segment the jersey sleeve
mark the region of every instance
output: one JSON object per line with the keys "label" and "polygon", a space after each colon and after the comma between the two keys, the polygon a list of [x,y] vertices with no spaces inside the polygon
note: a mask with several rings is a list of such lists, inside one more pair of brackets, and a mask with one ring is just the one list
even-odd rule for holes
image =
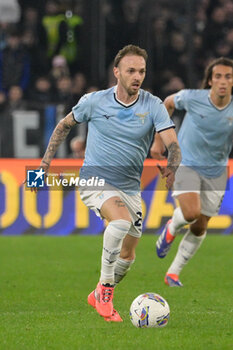
{"label": "jersey sleeve", "polygon": [[78,123],[87,122],[90,120],[91,116],[91,109],[92,93],[88,93],[90,94],[85,94],[85,95],[81,97],[77,104],[72,108],[72,111],[74,118]]}
{"label": "jersey sleeve", "polygon": [[186,110],[187,112],[188,107],[188,103],[190,95],[190,90],[184,89],[182,90],[181,90],[174,96],[174,100],[175,108],[179,110]]}
{"label": "jersey sleeve", "polygon": [[154,125],[156,132],[160,132],[167,129],[171,128],[175,128],[175,126],[168,113],[166,108],[163,103],[160,99],[157,99],[154,106],[153,107],[157,112],[158,113],[154,113]]}

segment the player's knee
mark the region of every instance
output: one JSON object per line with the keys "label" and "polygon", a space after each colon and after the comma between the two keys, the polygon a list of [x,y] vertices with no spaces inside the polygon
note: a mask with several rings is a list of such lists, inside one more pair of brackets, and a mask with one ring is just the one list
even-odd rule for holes
{"label": "player's knee", "polygon": [[199,217],[201,213],[200,214],[200,209],[198,208],[190,208],[186,209],[183,213],[185,219],[188,223],[192,223],[196,221]]}
{"label": "player's knee", "polygon": [[131,221],[126,220],[122,219],[117,219],[119,220],[114,220],[110,222],[107,228],[108,231],[110,231],[112,236],[114,236],[119,239],[123,239],[129,231],[131,226]]}

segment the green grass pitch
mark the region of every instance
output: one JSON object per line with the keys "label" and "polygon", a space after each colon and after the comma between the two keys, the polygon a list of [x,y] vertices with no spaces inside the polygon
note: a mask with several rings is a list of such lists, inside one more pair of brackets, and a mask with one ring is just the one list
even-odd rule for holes
{"label": "green grass pitch", "polygon": [[[198,252],[181,274],[181,280],[184,284],[184,288],[169,288],[163,282],[164,275],[173,257],[181,237],[177,238],[167,258],[158,260],[154,249],[156,236],[144,234],[137,248],[137,259],[128,275],[115,290],[114,305],[124,319],[124,323],[106,323],[87,303],[87,295],[95,287],[99,274],[102,236],[84,236],[74,235],[66,237],[54,237],[42,236],[0,237],[0,350],[7,350],[119,350],[159,349],[176,350],[233,350],[233,236],[209,235]],[[155,292],[161,294],[169,302],[171,313],[168,325],[161,329],[136,329],[131,323],[129,317],[130,304],[135,297],[143,292]]]}

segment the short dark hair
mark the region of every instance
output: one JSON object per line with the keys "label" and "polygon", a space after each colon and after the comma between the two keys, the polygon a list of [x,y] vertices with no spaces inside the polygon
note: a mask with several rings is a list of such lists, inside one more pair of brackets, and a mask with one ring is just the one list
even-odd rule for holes
{"label": "short dark hair", "polygon": [[118,67],[119,64],[122,58],[127,55],[135,55],[143,57],[145,60],[146,62],[148,57],[146,50],[134,45],[130,44],[122,48],[117,54],[114,60],[114,67]]}
{"label": "short dark hair", "polygon": [[208,89],[210,88],[209,81],[212,77],[213,68],[218,65],[222,65],[232,67],[233,70],[233,60],[224,57],[220,57],[210,62],[208,66],[206,67],[203,80],[202,83],[202,89]]}

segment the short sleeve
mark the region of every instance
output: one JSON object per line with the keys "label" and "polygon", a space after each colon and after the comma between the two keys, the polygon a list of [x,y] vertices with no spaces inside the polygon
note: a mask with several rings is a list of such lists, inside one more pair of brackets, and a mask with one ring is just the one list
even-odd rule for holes
{"label": "short sleeve", "polygon": [[188,102],[190,94],[189,95],[189,90],[185,89],[183,90],[181,90],[175,95],[174,100],[175,108],[179,110],[183,110],[183,109],[187,111],[188,107]]}
{"label": "short sleeve", "polygon": [[168,113],[166,108],[163,103],[160,99],[157,99],[157,100],[154,105],[153,109],[154,109],[153,113],[154,117],[154,125],[156,132],[160,132],[167,129],[171,128],[175,128],[175,126]]}
{"label": "short sleeve", "polygon": [[72,111],[74,118],[78,123],[87,122],[90,120],[91,116],[91,103],[92,97],[91,99],[92,93],[88,93],[90,94],[85,94],[85,95],[81,97],[77,104],[72,108]]}

